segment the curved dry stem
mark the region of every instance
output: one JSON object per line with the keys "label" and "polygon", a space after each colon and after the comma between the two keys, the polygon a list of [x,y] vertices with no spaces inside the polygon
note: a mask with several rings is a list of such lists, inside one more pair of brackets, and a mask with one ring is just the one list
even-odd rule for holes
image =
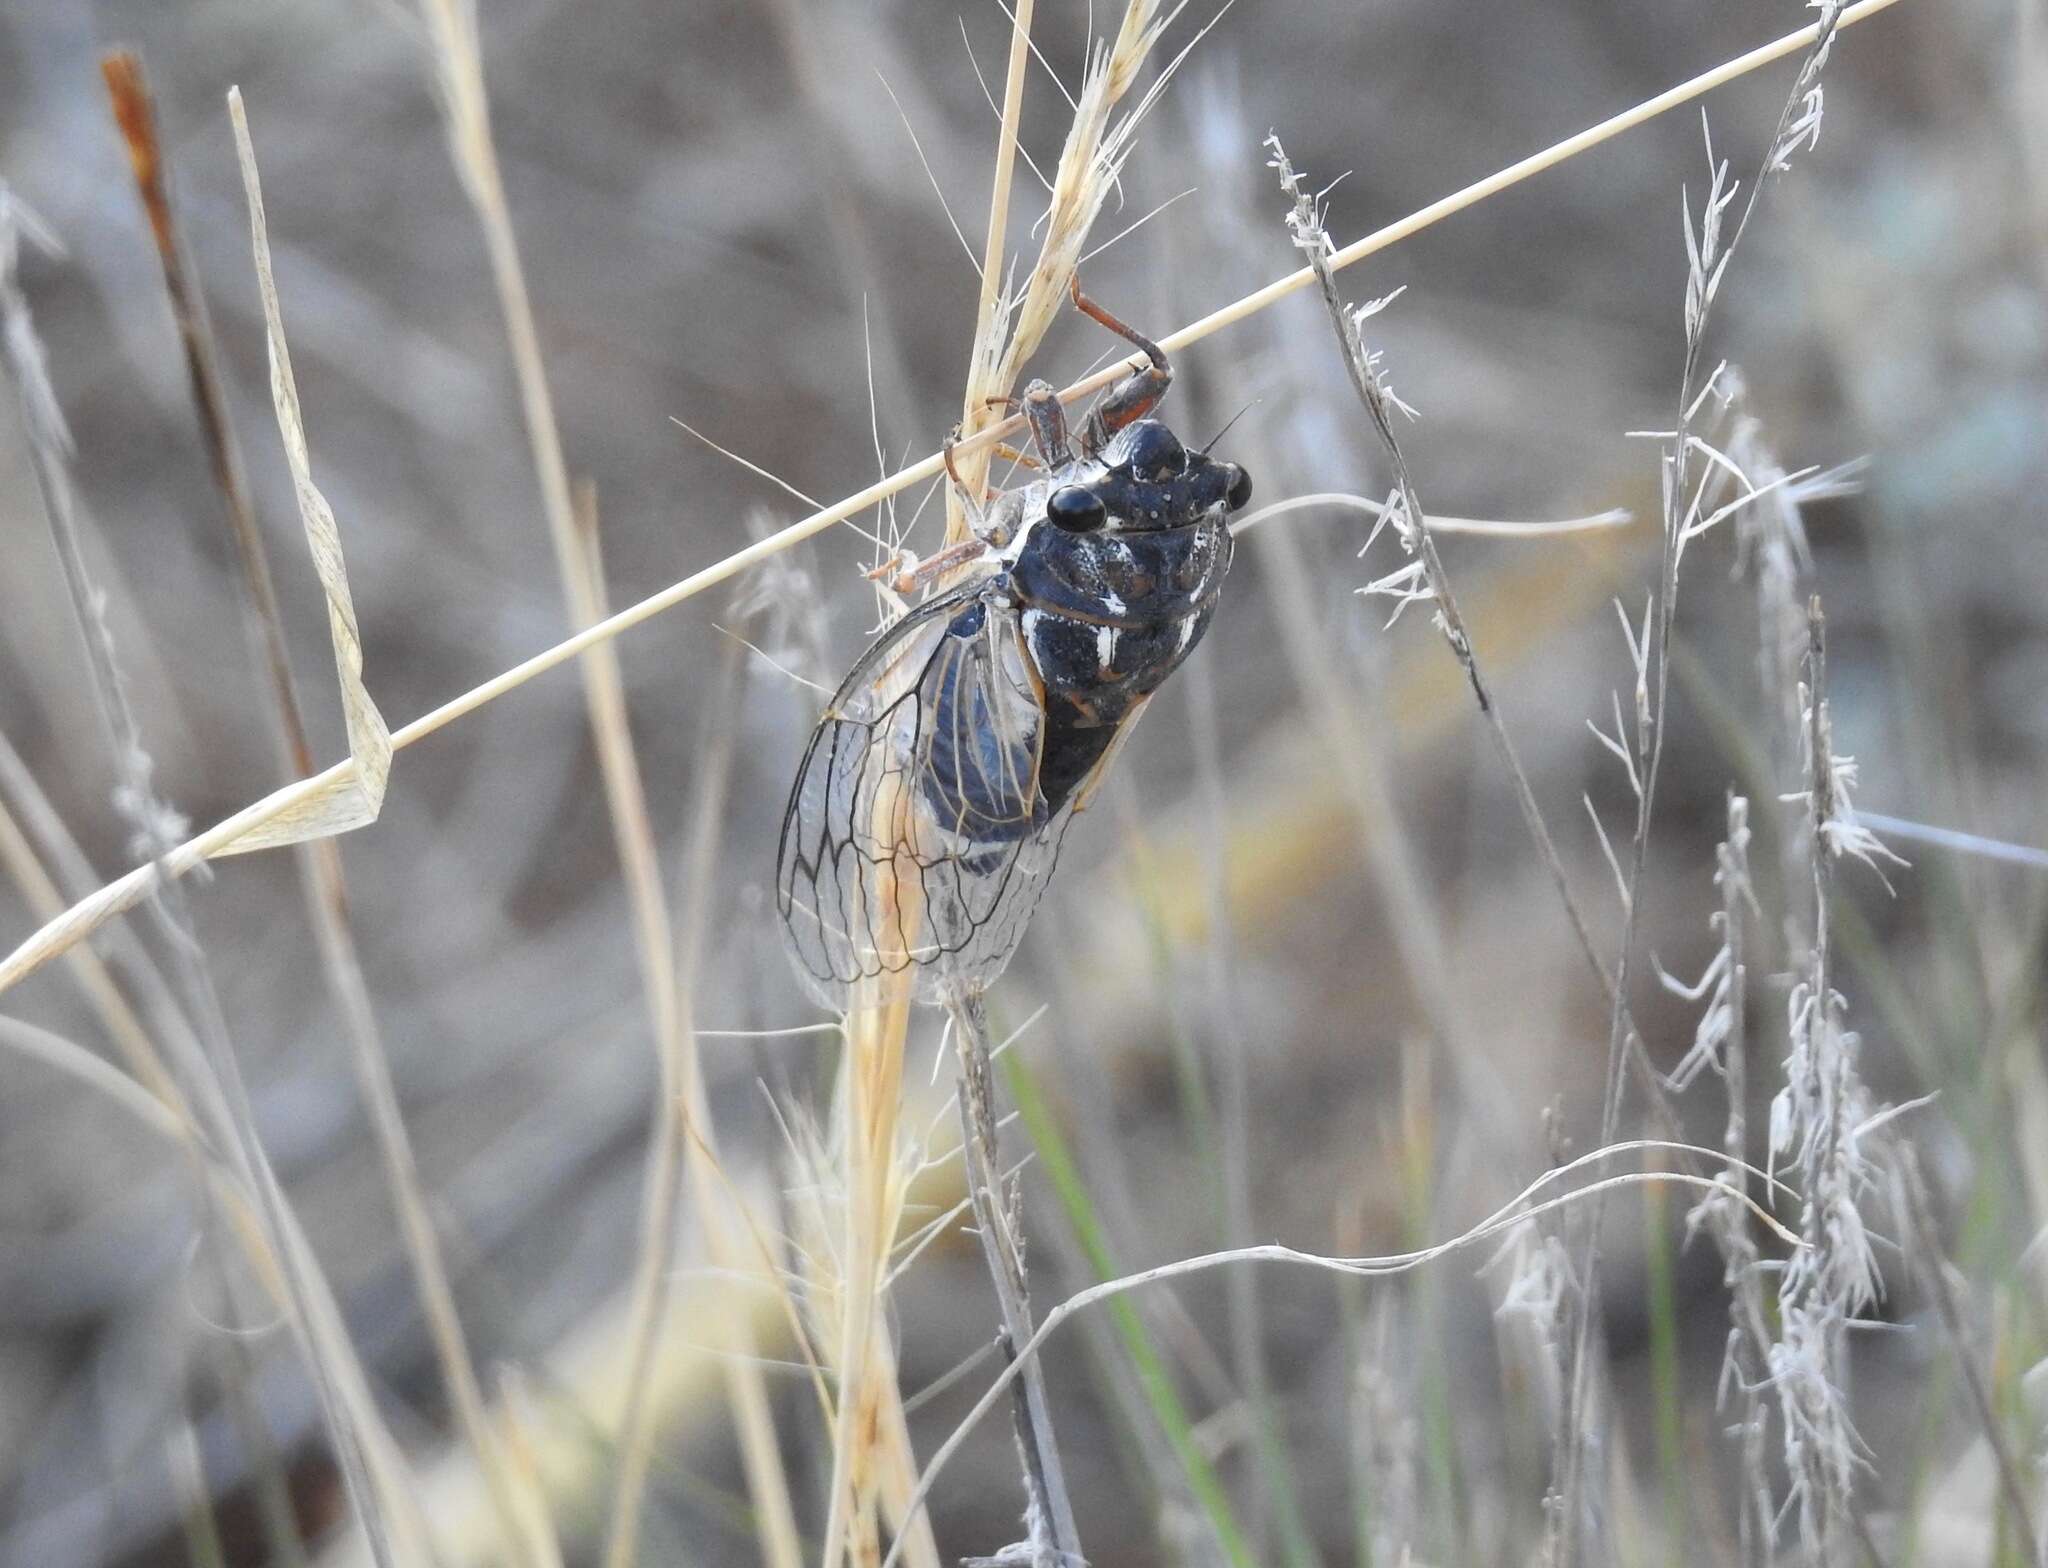
{"label": "curved dry stem", "polygon": [[[546,672],[858,513],[943,472],[943,454],[936,452],[582,630],[412,721],[391,735],[392,751],[400,750]],[[1334,252],[1330,265],[1338,271],[1637,125],[1808,45],[1817,31],[1812,25],[1743,55],[1539,152]],[[156,884],[157,866],[147,866],[109,884],[30,937],[0,965],[0,993],[138,901]],[[319,795],[349,786],[355,778],[354,762],[345,760],[300,783],[266,796],[160,858],[164,873],[180,877],[242,837]],[[1304,267],[1160,339],[1163,350],[1176,353],[1310,285],[1315,274]],[[955,458],[986,449],[1022,429],[1022,418],[1011,417],[962,439]],[[1094,393],[1124,373],[1119,361],[1065,388],[1062,398],[1071,402]],[[1897,3],[1893,0],[1863,0],[1842,13],[1837,27],[1851,26]]]}
{"label": "curved dry stem", "polygon": [[[929,1461],[910,1502],[913,1508],[922,1506],[939,1474],[982,1419],[1002,1400],[1025,1366],[1058,1328],[1079,1311],[1134,1290],[1236,1264],[1275,1263],[1312,1268],[1358,1278],[1386,1278],[1405,1274],[1526,1223],[1620,1188],[1669,1182],[1736,1198],[1784,1243],[1797,1250],[1805,1244],[1758,1202],[1718,1179],[1681,1172],[1633,1172],[1601,1179],[1567,1193],[1532,1203],[1530,1199],[1550,1185],[1590,1166],[1649,1147],[1721,1160],[1720,1152],[1666,1140],[1631,1140],[1598,1149],[1544,1172],[1511,1200],[1465,1232],[1433,1246],[1409,1252],[1363,1257],[1336,1257],[1273,1244],[1226,1250],[1187,1258],[1085,1288],[1056,1305]],[[898,1556],[893,1549],[880,1568],[893,1568]]]}

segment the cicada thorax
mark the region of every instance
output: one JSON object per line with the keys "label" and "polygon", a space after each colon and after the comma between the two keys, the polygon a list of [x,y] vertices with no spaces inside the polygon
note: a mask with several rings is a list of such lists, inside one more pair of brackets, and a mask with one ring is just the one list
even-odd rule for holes
{"label": "cicada thorax", "polygon": [[1250,477],[1239,465],[1190,451],[1151,413],[1172,376],[1163,350],[1088,300],[1074,287],[1075,306],[1144,353],[1090,413],[1075,443],[1056,391],[1035,381],[1019,400],[1035,446],[1034,477],[972,510],[978,536],[909,571],[908,593],[978,557],[969,577],[908,610],[853,664],[812,733],[786,807],[776,863],[777,906],[800,973],[825,1006],[865,1005],[863,979],[915,969],[917,997],[941,1002],[987,986],[1003,971],[1056,865],[1063,836],[1146,700],[1190,654],[1211,621],[1232,553],[1226,519],[1250,500]]}
{"label": "cicada thorax", "polygon": [[1009,592],[1019,608],[1024,644],[1045,692],[1046,730],[1040,758],[1040,790],[1050,810],[1057,810],[1107,751],[1121,725],[1184,661],[1209,627],[1231,559],[1231,538],[1220,512],[1177,527],[1111,527],[1079,535],[1048,527],[1036,528],[1009,573]]}

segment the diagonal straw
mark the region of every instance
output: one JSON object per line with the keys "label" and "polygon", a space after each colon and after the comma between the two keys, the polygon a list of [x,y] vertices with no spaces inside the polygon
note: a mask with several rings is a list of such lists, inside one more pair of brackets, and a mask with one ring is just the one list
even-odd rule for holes
{"label": "diagonal straw", "polygon": [[[528,681],[790,547],[942,471],[944,455],[936,452],[591,626],[422,715],[391,735],[391,749],[399,751]],[[356,764],[347,759],[312,777],[267,795],[161,858],[107,885],[38,931],[0,964],[0,993],[147,895],[161,866],[172,875],[183,875],[243,835],[327,792],[352,786]],[[1590,148],[1765,65],[1805,49],[1818,36],[1815,23],[1724,63],[1490,175],[1342,248],[1330,260],[1339,271]],[[1159,340],[1169,353],[1185,348],[1311,284],[1314,273],[1303,267]],[[1124,364],[1115,362],[1063,391],[1066,401],[1085,397],[1123,374]],[[956,453],[995,443],[1022,427],[1014,417],[962,440]],[[1850,27],[1896,4],[1898,0],[1863,0],[1841,13],[1837,28]]]}

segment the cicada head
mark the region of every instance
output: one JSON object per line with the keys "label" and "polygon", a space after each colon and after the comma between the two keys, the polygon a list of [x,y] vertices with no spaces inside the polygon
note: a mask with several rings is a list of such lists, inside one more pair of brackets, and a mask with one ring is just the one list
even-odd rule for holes
{"label": "cicada head", "polygon": [[1123,531],[1145,531],[1189,527],[1241,509],[1250,500],[1251,480],[1243,466],[1189,450],[1163,422],[1146,418],[1123,428],[1102,450],[1096,475],[1082,484],[1063,487],[1088,489],[1102,502],[1108,527]]}

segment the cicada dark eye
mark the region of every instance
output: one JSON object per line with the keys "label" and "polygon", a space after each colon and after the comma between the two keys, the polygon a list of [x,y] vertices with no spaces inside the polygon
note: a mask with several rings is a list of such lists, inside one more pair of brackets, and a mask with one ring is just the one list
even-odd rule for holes
{"label": "cicada dark eye", "polygon": [[1048,520],[1064,531],[1075,533],[1091,532],[1102,527],[1106,520],[1106,508],[1100,497],[1090,490],[1081,486],[1067,485],[1054,490],[1048,499],[1046,513]]}
{"label": "cicada dark eye", "polygon": [[1133,477],[1143,482],[1156,483],[1179,475],[1186,467],[1186,452],[1180,440],[1164,424],[1147,420],[1132,432],[1128,449],[1128,464]]}
{"label": "cicada dark eye", "polygon": [[1234,512],[1242,510],[1248,503],[1252,494],[1252,480],[1248,471],[1240,466],[1232,465],[1233,473],[1227,493],[1227,502],[1230,510]]}

